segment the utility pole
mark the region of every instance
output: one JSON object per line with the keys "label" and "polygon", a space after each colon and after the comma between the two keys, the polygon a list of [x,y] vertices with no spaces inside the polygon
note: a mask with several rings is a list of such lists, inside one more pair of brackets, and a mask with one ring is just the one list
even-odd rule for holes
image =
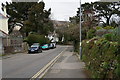
{"label": "utility pole", "polygon": [[80,50],[79,53],[80,55],[80,59],[82,59],[82,44],[81,46],[82,42],[82,36],[81,23],[81,0],[80,1],[80,14],[79,12],[80,18],[80,48],[79,46]]}

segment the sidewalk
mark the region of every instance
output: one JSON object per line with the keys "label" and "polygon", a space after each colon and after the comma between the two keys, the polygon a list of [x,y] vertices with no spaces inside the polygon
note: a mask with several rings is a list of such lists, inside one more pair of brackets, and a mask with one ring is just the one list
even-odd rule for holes
{"label": "sidewalk", "polygon": [[88,78],[87,75],[86,75],[84,70],[85,66],[84,62],[80,62],[77,57],[74,53],[69,51],[65,51],[63,54],[58,60],[51,68],[52,69],[48,70],[47,74],[45,74],[44,78],[80,78],[78,79],[82,78],[80,79],[85,78],[87,79]]}

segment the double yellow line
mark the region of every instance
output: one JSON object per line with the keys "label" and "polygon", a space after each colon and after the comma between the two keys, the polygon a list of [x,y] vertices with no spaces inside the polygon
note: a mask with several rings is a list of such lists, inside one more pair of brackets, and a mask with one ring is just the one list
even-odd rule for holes
{"label": "double yellow line", "polygon": [[46,73],[55,63],[63,53],[67,48],[66,48],[58,55],[46,65],[39,71],[29,80],[34,80],[36,78],[42,78]]}

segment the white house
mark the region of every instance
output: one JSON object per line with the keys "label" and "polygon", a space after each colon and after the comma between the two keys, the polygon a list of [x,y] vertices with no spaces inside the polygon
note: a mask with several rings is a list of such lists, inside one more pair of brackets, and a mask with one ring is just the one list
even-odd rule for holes
{"label": "white house", "polygon": [[7,34],[8,34],[8,18],[4,16],[4,15],[0,13],[0,30],[1,30]]}
{"label": "white house", "polygon": [[4,9],[4,15],[0,13],[0,54],[4,53],[3,43],[3,39],[7,37],[8,33],[8,18],[6,16],[6,11]]}
{"label": "white house", "polygon": [[48,39],[52,41],[50,42],[58,42],[59,41],[58,36],[55,32],[54,30],[54,33],[48,34],[48,36],[46,37],[50,38]]}

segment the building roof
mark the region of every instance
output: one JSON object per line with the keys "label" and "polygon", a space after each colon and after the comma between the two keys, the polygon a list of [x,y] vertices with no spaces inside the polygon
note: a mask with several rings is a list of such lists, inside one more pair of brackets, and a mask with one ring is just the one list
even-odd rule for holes
{"label": "building roof", "polygon": [[6,35],[9,35],[7,33],[1,30],[0,31],[1,32]]}
{"label": "building roof", "polygon": [[0,12],[0,19],[7,19],[7,17],[6,17],[2,14]]}
{"label": "building roof", "polygon": [[8,36],[8,34],[1,30],[0,31],[0,38],[3,38]]}

